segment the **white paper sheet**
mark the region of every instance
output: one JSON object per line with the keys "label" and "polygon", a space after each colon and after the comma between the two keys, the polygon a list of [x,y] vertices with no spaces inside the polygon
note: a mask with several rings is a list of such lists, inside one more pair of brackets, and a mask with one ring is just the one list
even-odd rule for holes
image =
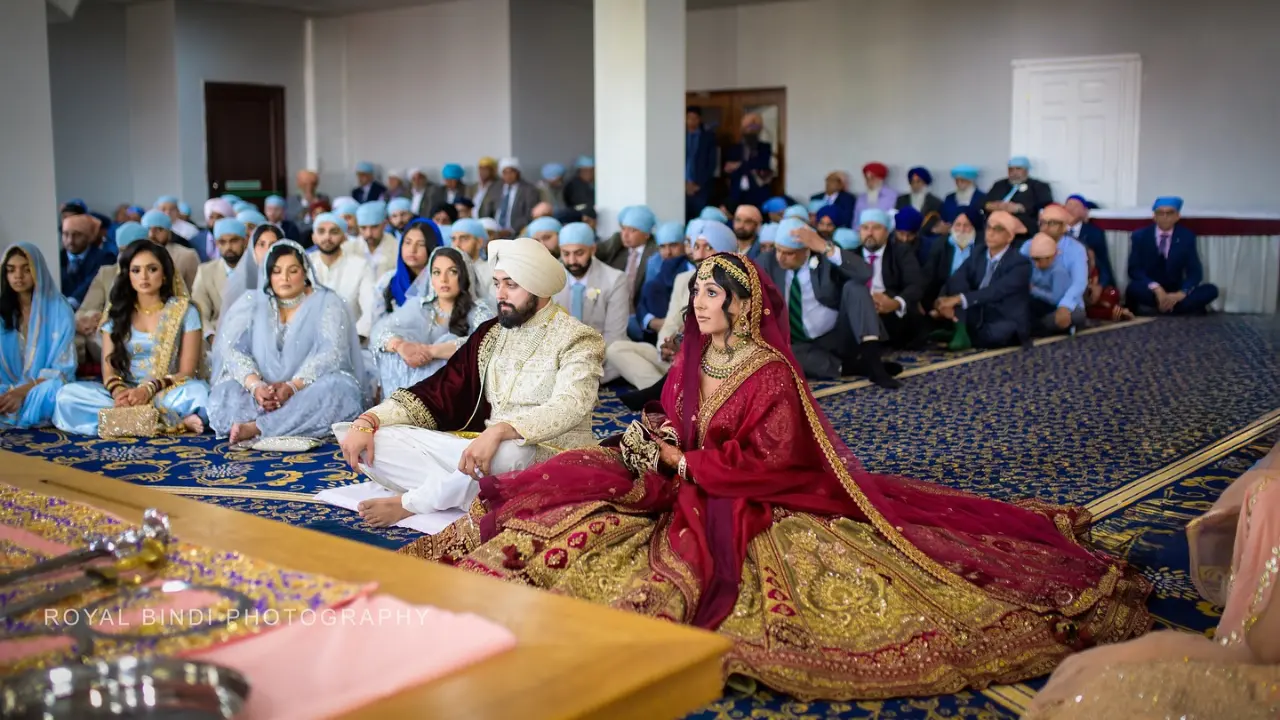
{"label": "white paper sheet", "polygon": [[[353,511],[357,510],[358,505],[362,500],[398,497],[396,493],[374,482],[365,482],[321,491],[314,496],[317,500]],[[464,510],[446,510],[430,513],[413,515],[395,524],[395,526],[413,530],[429,535],[437,533],[465,514]]]}

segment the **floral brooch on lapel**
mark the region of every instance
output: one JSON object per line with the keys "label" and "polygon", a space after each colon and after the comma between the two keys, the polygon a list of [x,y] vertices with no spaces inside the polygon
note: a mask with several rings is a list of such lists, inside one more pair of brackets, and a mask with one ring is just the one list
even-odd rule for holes
{"label": "floral brooch on lapel", "polygon": [[588,288],[586,292],[587,297],[594,301],[598,299],[602,295],[602,290],[599,288]]}

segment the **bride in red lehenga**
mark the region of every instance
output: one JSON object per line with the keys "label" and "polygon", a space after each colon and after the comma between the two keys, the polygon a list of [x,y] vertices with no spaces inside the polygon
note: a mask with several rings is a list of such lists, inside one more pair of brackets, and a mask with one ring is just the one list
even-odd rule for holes
{"label": "bride in red lehenga", "polygon": [[719,254],[702,262],[693,280],[683,346],[672,367],[660,407],[652,404],[624,434],[598,448],[567,451],[526,470],[484,479],[470,513],[436,536],[423,537],[401,552],[635,612],[715,630],[735,641],[724,662],[725,676],[744,676],[803,699],[866,699],[947,693],[1044,675],[1072,651],[1145,633],[1151,621],[1144,605],[1151,585],[1120,563],[1075,541],[1089,521],[1087,511],[1027,501],[1009,504],[906,478],[872,474],[863,469],[818,410],[790,352],[787,309],[774,285],[741,255]]}

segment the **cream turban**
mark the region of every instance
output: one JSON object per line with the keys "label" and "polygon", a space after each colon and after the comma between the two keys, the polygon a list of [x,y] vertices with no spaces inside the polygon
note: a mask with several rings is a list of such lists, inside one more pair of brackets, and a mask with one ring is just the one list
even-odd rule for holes
{"label": "cream turban", "polygon": [[515,283],[535,296],[542,298],[551,298],[566,286],[566,275],[563,265],[537,240],[530,238],[518,238],[514,240],[494,240],[489,243],[488,249],[492,270],[506,272]]}

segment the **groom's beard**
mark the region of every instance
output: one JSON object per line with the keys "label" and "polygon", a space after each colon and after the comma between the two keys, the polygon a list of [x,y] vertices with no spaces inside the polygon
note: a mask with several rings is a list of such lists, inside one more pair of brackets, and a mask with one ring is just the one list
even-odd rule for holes
{"label": "groom's beard", "polygon": [[530,297],[528,303],[521,308],[509,303],[498,303],[498,319],[501,326],[508,329],[518,327],[529,321],[537,313],[537,297]]}

